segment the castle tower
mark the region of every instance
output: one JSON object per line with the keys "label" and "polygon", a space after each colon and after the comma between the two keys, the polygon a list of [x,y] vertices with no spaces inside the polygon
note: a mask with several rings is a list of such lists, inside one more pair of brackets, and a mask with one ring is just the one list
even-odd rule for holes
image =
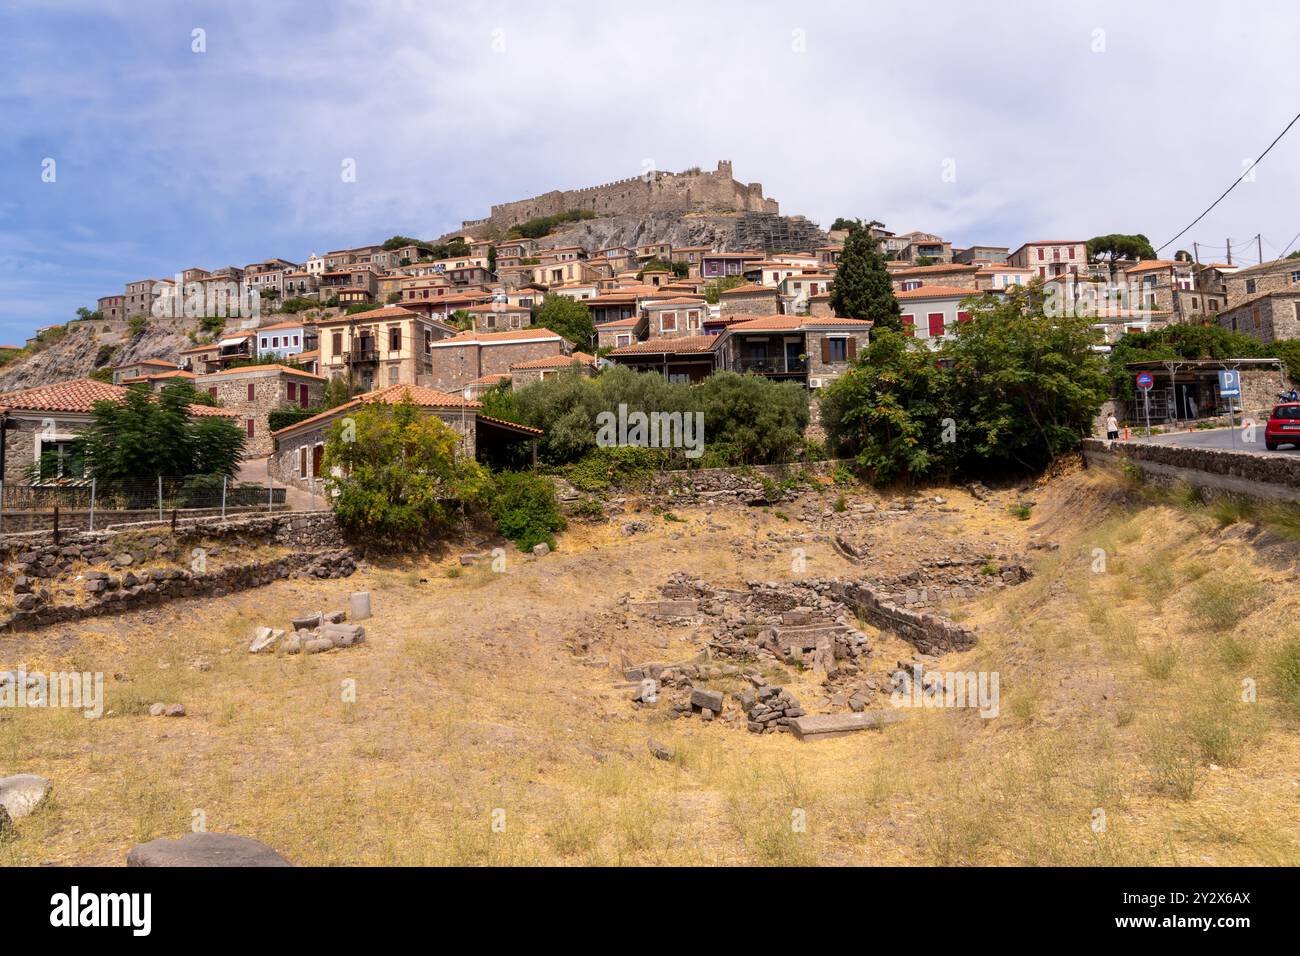
{"label": "castle tower", "polygon": [[730,179],[734,178],[732,168],[732,164],[730,160],[719,160],[717,166],[717,172],[720,176],[724,176]]}

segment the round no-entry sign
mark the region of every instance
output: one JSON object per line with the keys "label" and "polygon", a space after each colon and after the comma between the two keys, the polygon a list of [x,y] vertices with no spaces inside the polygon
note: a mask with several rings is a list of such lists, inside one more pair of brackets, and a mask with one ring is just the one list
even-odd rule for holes
{"label": "round no-entry sign", "polygon": [[1153,385],[1153,378],[1151,374],[1147,372],[1143,372],[1138,375],[1136,379],[1136,383],[1138,388],[1145,390],[1151,389]]}

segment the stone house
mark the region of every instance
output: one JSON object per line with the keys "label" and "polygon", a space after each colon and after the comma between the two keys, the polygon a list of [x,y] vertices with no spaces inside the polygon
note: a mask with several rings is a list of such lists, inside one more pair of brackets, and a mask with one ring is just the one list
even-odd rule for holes
{"label": "stone house", "polygon": [[432,348],[436,342],[450,338],[456,334],[457,329],[440,321],[399,306],[390,306],[350,315],[341,315],[317,322],[321,373],[329,378],[344,377],[360,384],[364,390],[396,384],[429,385],[432,372]]}
{"label": "stone house", "polygon": [[898,252],[897,258],[903,261],[916,262],[922,258],[932,260],[936,263],[952,263],[952,248],[951,243],[939,237],[928,234],[910,234],[906,245]]}
{"label": "stone house", "polygon": [[773,315],[779,313],[780,296],[777,288],[751,283],[722,291],[719,295],[719,306],[721,315],[741,314],[758,315]]}
{"label": "stone house", "polygon": [[639,315],[603,323],[596,326],[598,349],[606,349],[623,347],[638,341],[644,337],[647,321],[644,315]]}
{"label": "stone house", "polygon": [[1021,268],[1031,269],[1040,279],[1068,272],[1087,272],[1087,241],[1081,240],[1064,241],[1038,241],[1025,243],[1007,257],[1008,264]]}
{"label": "stone house", "polygon": [[818,258],[818,267],[823,271],[829,272],[837,267],[844,248],[843,242],[819,247],[814,250]]}
{"label": "stone house", "polygon": [[246,435],[245,458],[259,458],[271,454],[272,445],[268,414],[275,409],[288,406],[307,408],[323,402],[326,379],[321,376],[280,365],[248,365],[199,376],[194,381],[195,387],[206,392],[220,403],[221,407],[235,415]]}
{"label": "stone house", "polygon": [[849,364],[868,344],[871,325],[868,321],[831,317],[791,315],[756,316],[748,320],[731,324],[717,337],[718,369],[759,374],[770,378],[799,381],[812,389],[821,388],[848,370]]}
{"label": "stone house", "polygon": [[1217,323],[1227,330],[1249,335],[1265,343],[1300,337],[1300,286],[1293,288],[1262,292],[1217,314]]}
{"label": "stone house", "polygon": [[721,252],[709,251],[701,254],[698,276],[705,279],[715,279],[743,275],[747,265],[766,259],[763,254],[754,252]]}
{"label": "stone house", "polygon": [[700,335],[702,331],[704,318],[708,316],[708,303],[701,297],[693,297],[683,296],[646,302],[642,306],[642,310],[646,317],[648,334],[652,338],[665,338]]}
{"label": "stone house", "polygon": [[493,332],[466,331],[431,343],[430,351],[431,366],[427,386],[445,391],[458,391],[473,381],[487,375],[510,372],[512,366],[538,359],[570,354],[574,346],[549,328],[530,328]]}
{"label": "stone house", "polygon": [[1015,286],[1026,287],[1035,274],[1030,270],[1004,264],[980,265],[974,275],[973,282],[974,287],[982,291],[997,292],[1004,292]]}
{"label": "stone house", "polygon": [[717,367],[718,351],[722,336],[697,334],[670,338],[655,337],[621,346],[607,354],[610,361],[642,371],[659,373],[671,382],[699,383],[712,374]]}
{"label": "stone house", "polygon": [[597,369],[595,357],[579,351],[575,351],[567,355],[555,355],[511,365],[509,376],[513,386],[517,388],[549,377],[564,369],[577,368],[589,377],[596,374]]}
{"label": "stone house", "polygon": [[532,314],[530,308],[510,305],[508,301],[495,301],[474,306],[464,310],[471,315],[473,322],[472,330],[478,332],[490,332],[525,328],[532,325]]}
{"label": "stone house", "polygon": [[[4,436],[0,450],[0,474],[5,482],[24,484],[32,480],[38,482],[83,478],[84,470],[74,440],[91,422],[94,405],[100,401],[119,401],[129,393],[126,387],[84,378],[0,394],[0,435]],[[190,409],[192,414],[232,417],[227,410],[194,404]]]}
{"label": "stone house", "polygon": [[178,369],[162,372],[153,372],[134,377],[122,379],[118,384],[129,386],[142,386],[155,393],[159,392],[168,385],[180,380],[187,381],[192,384],[196,376],[194,372]]}
{"label": "stone house", "polygon": [[925,266],[912,266],[890,270],[891,284],[895,292],[909,291],[927,285],[954,287],[962,287],[973,286],[980,267],[972,264],[941,263]]}
{"label": "stone house", "polygon": [[145,279],[126,283],[124,298],[124,311],[128,319],[137,315],[150,316],[153,312],[154,303],[174,284],[171,280]]}
{"label": "stone house", "polygon": [[968,264],[993,265],[1004,265],[1008,263],[1009,253],[1009,247],[998,247],[982,245],[975,245],[967,248],[953,250],[952,259],[953,263]]}
{"label": "stone house", "polygon": [[126,313],[126,295],[110,295],[101,297],[97,301],[97,310],[101,313],[105,320],[112,321],[119,321],[124,320],[128,317]]}
{"label": "stone house", "polygon": [[425,387],[399,384],[360,395],[348,402],[275,432],[273,438],[273,449],[268,464],[269,475],[277,481],[315,493],[322,493],[324,447],[331,429],[337,422],[355,414],[362,406],[375,403],[392,404],[410,400],[426,414],[436,416],[460,436],[459,454],[476,456],[482,448],[506,442],[534,441],[542,435],[541,430],[481,415],[480,402]]}
{"label": "stone house", "polygon": [[1223,282],[1227,290],[1229,301],[1234,305],[1258,294],[1300,289],[1300,259],[1283,259],[1241,269],[1223,275]]}
{"label": "stone house", "polygon": [[177,370],[178,366],[176,362],[164,359],[154,358],[126,363],[111,367],[113,384],[121,384],[127,379],[138,378],[149,375]]}

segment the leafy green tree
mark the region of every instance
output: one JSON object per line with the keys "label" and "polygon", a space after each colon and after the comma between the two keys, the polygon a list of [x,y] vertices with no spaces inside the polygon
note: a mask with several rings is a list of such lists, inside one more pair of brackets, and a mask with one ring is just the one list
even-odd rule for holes
{"label": "leafy green tree", "polygon": [[988,294],[970,303],[971,320],[960,325],[955,338],[945,344],[940,354],[950,364],[951,396],[959,411],[955,418],[958,448],[965,456],[964,464],[973,471],[988,468],[1033,471],[1043,468],[1056,456],[1078,444],[1090,432],[1101,405],[1109,393],[1104,361],[1093,348],[1099,338],[1088,317],[1050,317],[1028,306],[1028,298],[1020,292],[1002,299]]}
{"label": "leafy green tree", "polygon": [[541,305],[536,308],[533,315],[533,324],[554,331],[580,349],[591,349],[595,335],[595,328],[588,307],[580,301],[563,295],[547,295]]}
{"label": "leafy green tree", "polygon": [[80,438],[90,475],[102,481],[137,480],[154,476],[177,477],[202,474],[234,476],[241,459],[245,440],[244,432],[228,417],[195,415],[190,408],[197,394],[189,383],[172,383],[155,396],[146,390],[128,389],[121,401],[102,401],[95,404],[89,426]]}
{"label": "leafy green tree", "polygon": [[866,350],[859,355],[852,369],[824,389],[820,401],[821,422],[828,434],[828,444],[854,459],[868,480],[885,485],[903,478],[916,479],[949,472],[955,463],[955,444],[944,440],[944,419],[950,415],[947,377],[926,345],[889,329],[873,334]]}
{"label": "leafy green tree", "polygon": [[354,390],[345,376],[332,376],[327,383],[324,391],[322,403],[323,410],[336,407],[345,403],[353,398]]}
{"label": "leafy green tree", "polygon": [[470,457],[456,454],[460,436],[436,416],[428,414],[410,401],[393,404],[365,403],[350,417],[335,423],[327,437],[324,465],[336,517],[344,528],[363,540],[398,546],[416,546],[447,532],[461,506],[485,503],[491,485],[487,472]]}
{"label": "leafy green tree", "polygon": [[808,393],[802,385],[792,382],[772,382],[760,376],[721,372],[711,376],[692,388],[687,405],[702,413],[705,427],[706,453],[708,464],[720,466],[785,462],[791,460],[801,445],[803,433],[809,422]]}
{"label": "leafy green tree", "polygon": [[77,319],[86,320],[100,321],[104,318],[102,311],[96,310],[93,311],[85,307],[79,307],[76,311]]}
{"label": "leafy green tree", "polygon": [[1113,344],[1109,357],[1108,368],[1113,390],[1118,397],[1132,398],[1136,395],[1134,377],[1125,367],[1130,363],[1159,360],[1221,359],[1267,357],[1280,351],[1283,342],[1274,343],[1273,349],[1247,334],[1230,331],[1217,325],[1178,324],[1151,331],[1126,333]]}
{"label": "leafy green tree", "polygon": [[861,219],[851,219],[843,217],[837,217],[832,224],[830,231],[846,231],[851,232],[861,227]]}
{"label": "leafy green tree", "polygon": [[725,291],[746,284],[747,280],[742,276],[730,276],[717,279],[704,285],[702,289],[702,293],[707,303],[716,305],[720,300],[720,294]]}
{"label": "leafy green tree", "polygon": [[885,261],[879,250],[878,240],[871,236],[871,228],[880,224],[873,222],[851,232],[845,242],[831,289],[831,306],[836,314],[843,317],[870,321],[874,323],[873,331],[886,330],[901,331],[901,310],[893,292]]}
{"label": "leafy green tree", "polygon": [[1157,258],[1156,252],[1145,235],[1109,234],[1095,237],[1087,241],[1087,254],[1090,262],[1106,263],[1113,277],[1119,261],[1130,261],[1149,260]]}
{"label": "leafy green tree", "polygon": [[555,548],[555,533],[564,529],[567,523],[560,512],[554,484],[549,478],[528,472],[506,471],[495,476],[488,510],[502,535],[511,540],[522,550],[528,551],[541,542]]}

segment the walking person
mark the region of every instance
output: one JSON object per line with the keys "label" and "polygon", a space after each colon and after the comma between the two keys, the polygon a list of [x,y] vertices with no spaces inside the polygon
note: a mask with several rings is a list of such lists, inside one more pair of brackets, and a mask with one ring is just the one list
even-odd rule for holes
{"label": "walking person", "polygon": [[1194,420],[1198,417],[1198,407],[1195,399],[1191,394],[1187,394],[1186,399],[1186,405],[1189,419]]}
{"label": "walking person", "polygon": [[1107,416],[1106,425],[1107,439],[1113,441],[1119,439],[1119,424],[1113,412]]}

